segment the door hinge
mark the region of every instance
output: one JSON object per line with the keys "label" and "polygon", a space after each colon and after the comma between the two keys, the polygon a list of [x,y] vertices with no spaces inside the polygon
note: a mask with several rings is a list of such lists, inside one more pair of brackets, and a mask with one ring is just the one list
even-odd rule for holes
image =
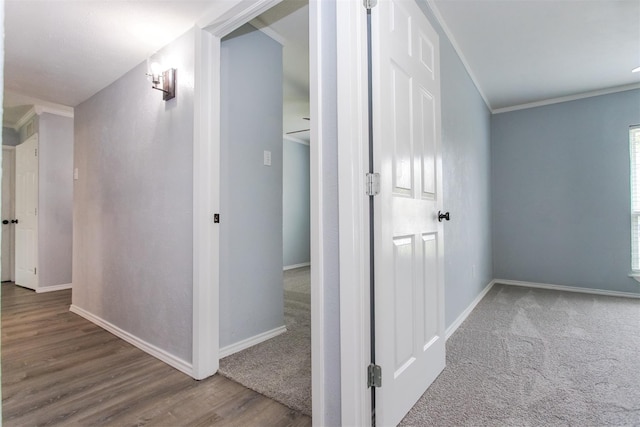
{"label": "door hinge", "polygon": [[377,0],[363,0],[363,4],[366,9],[369,10],[376,6],[377,4]]}
{"label": "door hinge", "polygon": [[34,156],[37,157],[38,155],[38,150],[36,147],[34,150]]}
{"label": "door hinge", "polygon": [[380,193],[380,173],[366,173],[366,194],[369,196],[374,196]]}
{"label": "door hinge", "polygon": [[216,213],[213,216],[213,222],[216,223],[220,223],[220,214]]}
{"label": "door hinge", "polygon": [[382,386],[382,374],[380,365],[371,364],[368,367],[368,372],[367,387],[376,387],[378,388]]}
{"label": "door hinge", "polygon": [[34,267],[34,275],[38,274],[37,273],[37,269],[38,268]]}

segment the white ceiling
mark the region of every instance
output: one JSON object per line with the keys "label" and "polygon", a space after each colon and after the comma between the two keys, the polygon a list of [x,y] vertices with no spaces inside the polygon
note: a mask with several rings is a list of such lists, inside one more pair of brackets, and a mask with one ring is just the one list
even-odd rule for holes
{"label": "white ceiling", "polygon": [[[470,72],[491,108],[496,109],[591,91],[640,83],[640,73],[631,74],[629,70],[640,65],[640,0],[428,0],[442,19]],[[26,96],[69,106],[76,106],[115,80],[173,39],[188,30],[212,6],[212,1],[174,0],[109,0],[5,0],[5,107],[18,106]],[[305,0],[291,0],[285,4],[264,14],[255,21],[258,26],[265,25],[278,33],[284,44],[285,100],[285,116],[292,120],[285,123],[285,131],[309,127],[302,117],[308,117],[308,7]]]}
{"label": "white ceiling", "polygon": [[428,0],[441,17],[490,107],[494,110],[549,99],[640,83],[640,73],[630,73],[633,68],[640,66],[640,0]]}
{"label": "white ceiling", "polygon": [[5,0],[5,90],[69,106],[75,106],[111,83],[144,60],[150,55],[192,27],[194,23],[211,5],[211,1],[160,1],[140,0],[136,1],[70,0],[47,1],[25,0]]}

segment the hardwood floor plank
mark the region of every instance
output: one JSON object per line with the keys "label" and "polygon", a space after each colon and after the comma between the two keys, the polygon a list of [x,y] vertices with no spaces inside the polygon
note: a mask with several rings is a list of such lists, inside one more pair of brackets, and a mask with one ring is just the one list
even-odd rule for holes
{"label": "hardwood floor plank", "polygon": [[69,311],[71,290],[39,294],[5,282],[2,286],[2,366],[3,422],[5,426],[213,426],[311,426],[311,419],[238,384],[218,375],[201,381],[196,381]]}

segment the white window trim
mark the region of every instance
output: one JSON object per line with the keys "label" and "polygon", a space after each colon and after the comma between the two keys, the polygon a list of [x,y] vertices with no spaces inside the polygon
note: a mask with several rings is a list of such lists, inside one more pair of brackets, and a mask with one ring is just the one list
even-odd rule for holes
{"label": "white window trim", "polygon": [[[630,188],[631,210],[630,214],[631,224],[631,273],[628,275],[640,283],[640,234],[638,224],[640,220],[640,188],[636,188],[636,183],[640,177],[640,158],[636,158],[640,156],[640,125],[634,125],[629,127],[630,172]],[[640,187],[640,182],[638,182],[638,187]]]}

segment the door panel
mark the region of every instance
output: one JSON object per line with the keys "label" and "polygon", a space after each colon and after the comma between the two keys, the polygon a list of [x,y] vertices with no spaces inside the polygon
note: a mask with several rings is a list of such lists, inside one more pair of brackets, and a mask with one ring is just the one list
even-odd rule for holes
{"label": "door panel", "polygon": [[33,289],[37,289],[37,263],[38,255],[37,251],[38,243],[37,211],[38,205],[38,159],[37,155],[38,139],[37,134],[31,137],[26,141],[16,147],[16,184],[15,205],[17,223],[15,227],[16,232],[15,249],[15,281],[18,285]]}
{"label": "door panel", "polygon": [[443,225],[437,221],[438,211],[442,209],[442,179],[440,145],[440,98],[438,37],[415,2],[411,0],[382,0],[372,9],[374,138],[374,166],[380,173],[380,194],[374,199],[375,293],[376,363],[382,366],[382,387],[376,389],[376,418],[381,426],[396,425],[445,367],[445,345],[443,299]]}
{"label": "door panel", "polygon": [[[11,221],[14,217],[13,209],[14,195],[14,150],[3,147],[2,170],[2,220]],[[2,267],[1,280],[6,281],[13,280],[13,275],[12,271],[14,263],[14,226],[11,222],[2,225],[2,250],[1,254],[2,262]]]}

